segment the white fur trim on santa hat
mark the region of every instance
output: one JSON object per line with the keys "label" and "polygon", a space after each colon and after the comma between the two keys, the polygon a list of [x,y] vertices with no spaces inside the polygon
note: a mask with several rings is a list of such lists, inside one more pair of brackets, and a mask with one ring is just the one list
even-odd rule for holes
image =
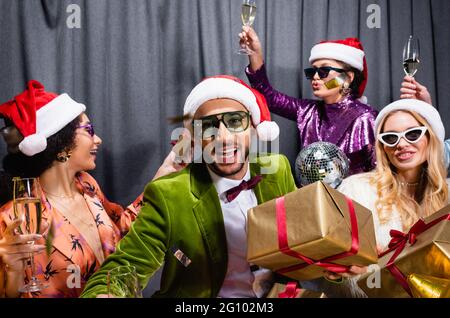
{"label": "white fur trim on santa hat", "polygon": [[326,42],[328,43],[320,43],[314,46],[311,50],[311,54],[309,60],[310,64],[311,63],[316,60],[321,59],[332,59],[336,60],[341,61],[363,72],[364,64],[364,58],[365,54],[362,50],[343,44]]}
{"label": "white fur trim on santa hat", "polygon": [[25,138],[20,142],[19,146],[19,150],[24,154],[27,156],[32,156],[45,150],[47,146],[47,142],[46,137],[40,134],[34,134]]}
{"label": "white fur trim on santa hat", "polygon": [[279,127],[276,122],[272,121],[265,121],[261,123],[256,127],[256,128],[258,135],[259,138],[263,141],[272,141],[276,139],[279,135],[280,131]]}
{"label": "white fur trim on santa hat", "polygon": [[25,137],[19,145],[19,148],[21,152],[28,156],[32,156],[46,149],[47,144],[46,139],[59,131],[78,116],[86,110],[86,106],[73,100],[69,95],[64,93],[56,97],[44,106],[37,110],[36,115],[36,133]]}
{"label": "white fur trim on santa hat", "polygon": [[401,99],[390,104],[383,108],[378,115],[375,121],[375,128],[377,132],[379,127],[379,126],[383,119],[389,114],[395,111],[400,110],[407,110],[416,112],[424,118],[428,123],[431,127],[434,132],[441,141],[444,141],[445,137],[445,129],[439,113],[433,106],[429,104],[419,100],[413,99]]}
{"label": "white fur trim on santa hat", "polygon": [[362,97],[358,98],[358,101],[364,104],[367,104],[368,102],[368,98],[365,96],[360,96]]}
{"label": "white fur trim on santa hat", "polygon": [[200,106],[209,100],[224,98],[236,100],[249,110],[251,115],[253,124],[256,126],[260,123],[260,111],[255,96],[252,91],[245,86],[231,79],[223,78],[216,78],[212,77],[204,80],[197,85],[196,85],[187,98],[184,107],[183,114],[185,115],[189,114],[193,116]]}

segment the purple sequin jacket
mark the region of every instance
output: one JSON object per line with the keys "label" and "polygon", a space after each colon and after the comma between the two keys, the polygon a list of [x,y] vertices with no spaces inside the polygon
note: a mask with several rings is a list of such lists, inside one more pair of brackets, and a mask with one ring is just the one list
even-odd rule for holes
{"label": "purple sequin jacket", "polygon": [[326,104],[322,101],[305,99],[299,99],[288,96],[273,89],[269,82],[264,65],[258,70],[252,73],[247,66],[246,73],[251,85],[265,96],[271,112],[292,120],[296,120],[299,133],[301,148],[318,141],[325,141],[335,144],[346,154],[350,161],[350,175],[372,170],[375,166],[376,159],[374,146],[375,142],[374,122],[378,111],[350,96],[335,104]]}

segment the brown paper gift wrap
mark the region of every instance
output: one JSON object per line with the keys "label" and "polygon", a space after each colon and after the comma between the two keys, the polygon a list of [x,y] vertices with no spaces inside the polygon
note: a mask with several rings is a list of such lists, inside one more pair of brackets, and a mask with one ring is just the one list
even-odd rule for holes
{"label": "brown paper gift wrap", "polygon": [[[352,242],[349,209],[345,196],[338,191],[321,182],[317,182],[288,194],[284,197],[285,203],[288,244],[290,249],[314,260],[320,260],[341,253],[350,251]],[[264,203],[250,210],[248,214],[248,249],[247,258],[249,262],[276,271],[291,266],[306,263],[300,259],[284,254],[279,248],[276,209],[276,199]],[[377,262],[377,255],[373,221],[371,212],[353,201],[357,219],[357,224],[359,235],[359,248],[357,254],[333,261],[334,264],[349,265],[369,265]],[[298,280],[309,280],[322,277],[324,272],[325,268],[315,265],[309,265],[301,269],[282,274]]]}
{"label": "brown paper gift wrap", "polygon": [[[441,221],[421,233],[411,235],[414,230],[410,230],[409,235],[405,235],[406,246],[397,257],[394,262],[395,267],[401,272],[400,275],[404,277],[407,286],[407,276],[414,273],[442,278],[450,279],[450,216],[446,216],[450,213],[450,206],[447,206],[436,213],[425,219],[416,223],[412,228],[413,229],[420,223],[429,225],[443,217]],[[370,297],[394,297],[399,298],[410,297],[407,291],[408,287],[405,289],[395,278],[386,266],[396,251],[394,250],[389,253],[381,257],[378,264],[380,268],[374,272],[368,273],[361,277],[358,284],[363,291]],[[379,277],[379,288],[377,288],[377,277]]]}

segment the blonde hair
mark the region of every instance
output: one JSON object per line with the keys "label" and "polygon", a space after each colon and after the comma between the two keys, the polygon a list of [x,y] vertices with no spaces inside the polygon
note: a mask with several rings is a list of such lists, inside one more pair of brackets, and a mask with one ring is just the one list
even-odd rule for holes
{"label": "blonde hair", "polygon": [[376,210],[381,224],[387,223],[391,217],[392,210],[395,206],[400,215],[403,226],[403,230],[408,230],[419,218],[429,216],[446,205],[448,200],[448,189],[446,181],[447,172],[444,162],[443,144],[431,128],[427,121],[416,112],[407,110],[399,110],[389,114],[383,118],[376,133],[380,134],[387,119],[393,114],[397,112],[404,112],[410,114],[422,125],[428,128],[427,133],[429,140],[426,157],[426,161],[422,167],[422,175],[414,198],[407,194],[405,187],[401,187],[400,183],[395,172],[395,167],[391,164],[383,147],[382,143],[376,140],[376,150],[377,166],[371,182],[372,184],[376,185],[377,193]]}

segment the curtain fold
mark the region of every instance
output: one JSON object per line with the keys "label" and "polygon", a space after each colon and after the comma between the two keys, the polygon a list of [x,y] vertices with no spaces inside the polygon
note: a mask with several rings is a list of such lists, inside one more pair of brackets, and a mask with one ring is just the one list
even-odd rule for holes
{"label": "curtain fold", "polygon": [[59,4],[58,0],[41,0],[45,18],[47,23],[50,28],[54,28],[56,27],[58,23],[58,19],[60,16],[62,12],[60,12],[59,8]]}

